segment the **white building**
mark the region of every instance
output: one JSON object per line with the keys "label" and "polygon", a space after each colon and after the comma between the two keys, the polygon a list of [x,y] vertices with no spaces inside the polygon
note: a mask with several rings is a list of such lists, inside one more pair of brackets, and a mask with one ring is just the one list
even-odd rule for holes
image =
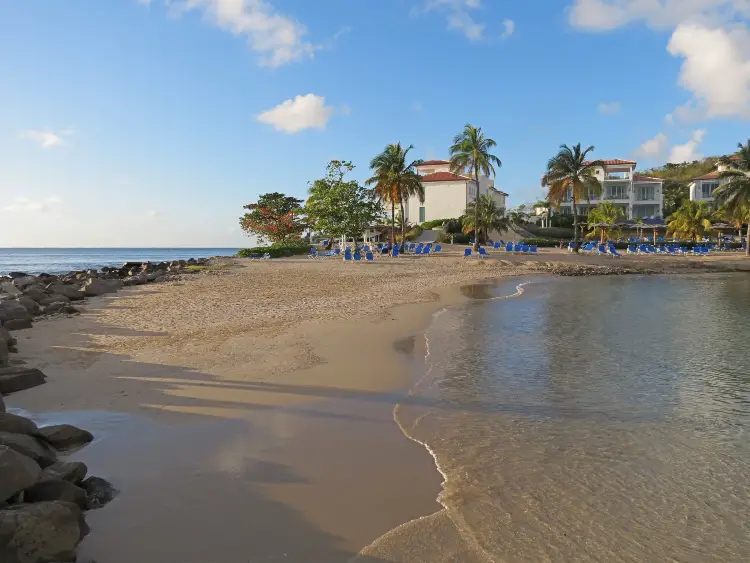
{"label": "white building", "polygon": [[[717,170],[699,177],[693,178],[689,186],[689,196],[691,201],[707,201],[714,208],[714,202],[713,191],[729,180],[720,179],[720,173],[726,170],[728,167],[721,164],[717,164]],[[738,156],[732,156],[729,160],[737,160]]]}
{"label": "white building", "polygon": [[[591,195],[590,200],[576,201],[577,215],[586,215],[602,201],[607,201],[622,208],[627,219],[650,218],[661,218],[663,214],[663,180],[646,176],[635,174],[636,162],[627,160],[614,159],[604,161],[605,166],[597,168],[595,172],[603,187],[601,196]],[[563,201],[557,211],[563,214],[572,214],[571,191]]]}
{"label": "white building", "polygon": [[415,224],[420,224],[426,221],[441,219],[459,218],[464,212],[468,204],[474,201],[476,195],[492,194],[499,207],[505,208],[507,194],[495,188],[493,180],[485,176],[479,176],[479,188],[469,175],[457,174],[450,171],[450,162],[446,160],[431,160],[423,162],[417,169],[422,178],[425,195],[424,202],[420,202],[418,197],[412,197],[406,202],[405,209],[406,220]]}

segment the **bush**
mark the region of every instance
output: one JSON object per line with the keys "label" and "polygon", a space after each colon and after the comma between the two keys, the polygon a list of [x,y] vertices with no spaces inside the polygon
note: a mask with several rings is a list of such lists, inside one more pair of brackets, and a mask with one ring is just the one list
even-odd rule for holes
{"label": "bush", "polygon": [[306,254],[310,252],[311,246],[309,243],[303,241],[295,242],[276,243],[269,246],[258,247],[243,249],[238,252],[236,256],[246,258],[256,256],[262,256],[267,253],[273,258],[286,257],[290,257],[294,255]]}
{"label": "bush", "polygon": [[406,234],[406,238],[411,241],[416,240],[421,235],[423,231],[423,226],[417,225],[408,230]]}
{"label": "bush", "polygon": [[[535,245],[538,247],[559,247],[559,240],[552,239],[548,238],[543,238],[538,237],[534,238],[529,238],[523,239],[519,242],[530,245]],[[567,244],[567,241],[564,242]]]}
{"label": "bush", "polygon": [[445,223],[453,221],[457,221],[457,219],[449,218],[444,219],[437,219],[429,221],[423,222],[420,226],[424,229],[433,229],[437,228],[442,227]]}
{"label": "bush", "polygon": [[469,235],[462,234],[458,234],[440,233],[438,236],[437,241],[444,244],[451,244],[451,236],[453,239],[453,244],[468,244],[470,239]]}

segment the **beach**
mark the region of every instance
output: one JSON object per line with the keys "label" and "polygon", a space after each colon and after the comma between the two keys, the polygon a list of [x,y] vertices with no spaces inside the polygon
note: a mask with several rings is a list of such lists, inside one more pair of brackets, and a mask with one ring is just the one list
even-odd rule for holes
{"label": "beach", "polygon": [[[32,329],[15,332],[20,352],[13,359],[44,370],[47,384],[12,396],[6,403],[39,418],[66,419],[92,430],[97,440],[77,456],[95,472],[117,484],[123,494],[106,508],[87,515],[92,532],[81,545],[81,556],[112,563],[140,560],[188,563],[263,561],[348,561],[378,538],[408,521],[438,513],[442,478],[426,448],[404,436],[392,411],[412,386],[415,362],[424,357],[424,332],[436,312],[469,299],[460,286],[479,281],[554,273],[563,275],[667,272],[672,273],[749,270],[742,257],[623,257],[572,256],[561,251],[544,251],[534,258],[496,253],[488,260],[460,259],[458,249],[430,258],[380,259],[368,265],[302,258],[261,261],[228,259],[215,269],[90,300],[79,317],[38,321]],[[396,555],[359,557],[359,561],[399,561]]]}

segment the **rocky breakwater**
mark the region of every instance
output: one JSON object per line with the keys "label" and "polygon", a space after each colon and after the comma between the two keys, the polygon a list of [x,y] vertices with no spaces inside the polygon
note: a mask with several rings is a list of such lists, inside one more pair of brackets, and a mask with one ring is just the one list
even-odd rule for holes
{"label": "rocky breakwater", "polygon": [[118,492],[112,484],[98,477],[87,477],[87,466],[80,462],[58,460],[58,454],[67,454],[89,443],[94,438],[88,431],[68,425],[39,427],[29,419],[7,412],[0,396],[0,561],[18,563],[76,562],[76,547],[89,531],[84,517],[85,511],[101,507],[113,499]]}

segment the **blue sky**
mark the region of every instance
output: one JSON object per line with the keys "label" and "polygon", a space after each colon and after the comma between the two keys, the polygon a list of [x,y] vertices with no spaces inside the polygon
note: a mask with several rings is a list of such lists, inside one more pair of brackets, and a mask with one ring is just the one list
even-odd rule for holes
{"label": "blue sky", "polygon": [[322,175],[329,158],[353,160],[358,178],[367,178],[369,160],[390,141],[415,145],[415,158],[445,158],[452,137],[467,121],[480,126],[498,142],[497,154],[503,161],[496,184],[511,195],[511,207],[543,196],[539,181],[546,162],[562,143],[594,144],[598,158],[635,158],[640,167],[729,152],[748,135],[746,127],[750,109],[750,6],[743,0],[215,0],[0,0],[0,246],[243,246],[249,243],[236,225],[243,206],[264,192],[279,191],[303,197],[309,182]]}

